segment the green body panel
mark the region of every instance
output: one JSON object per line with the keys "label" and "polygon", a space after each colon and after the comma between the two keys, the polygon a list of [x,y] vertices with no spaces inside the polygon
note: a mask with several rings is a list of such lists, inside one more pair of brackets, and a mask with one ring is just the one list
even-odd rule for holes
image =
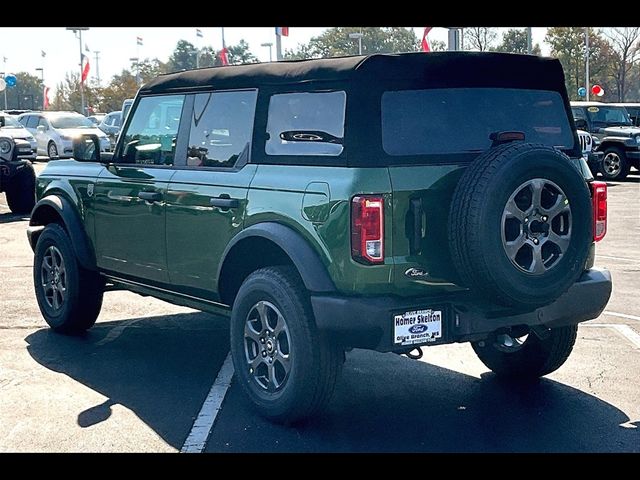
{"label": "green body panel", "polygon": [[[392,278],[393,266],[390,254],[392,250],[391,237],[387,235],[385,246],[385,263],[380,265],[361,265],[351,258],[350,241],[350,203],[353,196],[359,194],[384,194],[385,210],[391,212],[391,190],[387,168],[364,169],[360,168],[259,165],[248,195],[245,227],[262,222],[277,222],[288,226],[302,235],[319,254],[338,290],[346,294],[362,294],[389,293],[392,289]],[[385,214],[385,231],[391,232],[393,216]]]}
{"label": "green body panel", "polygon": [[[196,288],[216,292],[218,281],[216,277],[224,250],[233,237],[242,230],[248,188],[256,170],[256,165],[247,165],[238,171],[213,171],[188,169],[178,170],[171,180],[166,198],[166,234],[168,266],[170,282],[174,286]],[[240,200],[240,207],[224,210],[210,205],[210,199],[222,196]]]}
{"label": "green body panel", "polygon": [[[392,233],[394,273],[394,287],[399,295],[419,295],[436,294],[461,289],[454,284],[454,273],[448,245],[447,232],[449,209],[455,188],[464,169],[462,165],[424,165],[424,166],[390,167],[389,173],[393,190],[393,222]],[[413,215],[409,208],[411,200],[418,200],[422,206],[420,244],[417,252],[411,254],[410,241],[413,225]],[[422,276],[409,276],[404,273],[413,268],[421,270]]]}
{"label": "green body panel", "polygon": [[[117,166],[112,165],[103,170],[96,181],[93,204],[96,259],[99,268],[155,282],[169,283],[166,254],[165,207],[165,198],[169,181],[176,171],[168,168],[147,168],[143,165]],[[163,198],[157,202],[149,202],[137,197],[142,191],[159,193]]]}

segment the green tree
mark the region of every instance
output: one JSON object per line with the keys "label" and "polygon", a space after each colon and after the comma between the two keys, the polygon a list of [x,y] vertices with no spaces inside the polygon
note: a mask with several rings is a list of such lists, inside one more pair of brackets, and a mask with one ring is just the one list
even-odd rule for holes
{"label": "green tree", "polygon": [[[120,74],[114,75],[108,85],[98,92],[98,101],[99,111],[106,112],[118,111],[122,108],[122,104],[125,99],[134,97],[139,87],[137,83],[135,74],[124,68]],[[149,79],[144,79],[141,67],[141,76],[146,83]]]}
{"label": "green tree", "polygon": [[196,68],[197,60],[196,62],[197,49],[193,44],[185,40],[179,40],[167,63],[168,71],[174,71],[187,70]]}
{"label": "green tree", "polygon": [[464,30],[464,48],[467,50],[487,51],[491,49],[497,37],[497,33],[494,28],[486,27],[466,27]]}
{"label": "green tree", "polygon": [[[585,29],[581,27],[552,27],[547,30],[545,41],[551,46],[551,55],[559,59],[563,66],[567,91],[571,99],[578,99],[577,91],[580,87],[585,86],[585,57],[586,53],[585,42]],[[605,89],[605,100],[611,95],[613,83],[611,66],[615,63],[614,52],[607,40],[603,38],[599,31],[589,28],[590,56],[590,86],[597,83]]]}
{"label": "green tree", "polygon": [[15,74],[17,81],[15,87],[7,87],[7,105],[9,109],[41,109],[43,102],[43,85],[41,79],[26,72],[19,72]]}
{"label": "green tree", "polygon": [[236,64],[257,63],[258,61],[257,57],[249,50],[249,44],[242,38],[237,45],[233,45],[228,47],[228,59],[230,64]]}
{"label": "green tree", "polygon": [[350,38],[349,33],[362,32],[362,54],[383,53],[392,53],[417,51],[419,47],[419,40],[411,29],[400,27],[334,27],[325,31],[320,35],[312,38],[307,45],[299,45],[296,50],[290,50],[285,53],[285,58],[290,59],[315,58],[324,58],[358,54],[358,41]]}
{"label": "green tree", "polygon": [[139,68],[140,76],[141,83],[146,83],[161,74],[169,72],[167,64],[162,62],[157,58],[152,59],[146,58],[144,60],[140,61],[137,68]]}
{"label": "green tree", "polygon": [[[56,88],[56,93],[50,109],[55,110],[61,110],[74,111],[80,113],[82,112],[82,104],[80,86],[80,74],[67,71],[64,81],[59,83]],[[85,101],[85,106],[92,106],[96,112],[99,107],[100,92],[101,90],[94,81],[85,82],[83,86]]]}
{"label": "green tree", "polygon": [[[503,34],[501,42],[495,49],[498,52],[512,53],[527,54],[527,34],[525,30],[519,29],[509,29]],[[539,44],[532,45],[532,55],[541,55],[541,50]]]}
{"label": "green tree", "polygon": [[429,41],[430,47],[431,47],[431,51],[447,51],[447,45],[444,41],[440,41],[440,40],[435,39]]}

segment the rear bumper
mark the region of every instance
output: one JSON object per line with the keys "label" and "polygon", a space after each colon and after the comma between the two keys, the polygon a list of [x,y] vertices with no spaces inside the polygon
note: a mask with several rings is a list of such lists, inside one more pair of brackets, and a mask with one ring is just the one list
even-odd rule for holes
{"label": "rear bumper", "polygon": [[603,311],[609,299],[612,287],[611,276],[608,270],[594,268],[586,271],[570,289],[552,304],[525,313],[502,307],[488,304],[482,305],[480,301],[471,297],[468,292],[450,297],[425,297],[421,298],[379,297],[313,296],[311,301],[318,328],[333,335],[343,346],[372,349],[380,351],[407,350],[407,346],[393,345],[393,319],[395,315],[414,310],[425,309],[443,310],[442,337],[430,345],[479,340],[498,329],[524,325],[554,327],[575,324],[595,318]]}

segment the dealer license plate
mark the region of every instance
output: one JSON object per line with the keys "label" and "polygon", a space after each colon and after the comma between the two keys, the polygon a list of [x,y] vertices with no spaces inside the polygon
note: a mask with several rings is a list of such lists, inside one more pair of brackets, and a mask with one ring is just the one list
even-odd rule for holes
{"label": "dealer license plate", "polygon": [[394,344],[399,345],[409,345],[433,342],[442,337],[442,310],[425,309],[406,312],[402,314],[395,315],[393,320],[394,324]]}

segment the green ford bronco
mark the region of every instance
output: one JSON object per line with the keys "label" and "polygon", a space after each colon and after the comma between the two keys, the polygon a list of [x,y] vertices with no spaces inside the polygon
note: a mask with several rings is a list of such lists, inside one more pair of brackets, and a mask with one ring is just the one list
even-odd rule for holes
{"label": "green ford bronco", "polygon": [[112,154],[101,154],[91,134],[76,141],[74,159],[50,162],[37,180],[37,204],[27,232],[34,254],[34,283],[38,304],[47,323],[57,332],[76,333],[90,329],[100,312],[103,292],[122,289],[230,317],[230,347],[238,383],[261,414],[275,421],[290,422],[311,416],[329,401],[347,350],[355,347],[417,356],[423,346],[470,341],[479,358],[498,375],[533,379],[559,369],[573,349],[578,323],[598,317],[609,300],[612,284],[608,270],[594,268],[594,244],[606,234],[606,184],[595,182],[582,156],[558,60],[511,54],[450,52],[362,56],[199,69],[160,76],[140,89]]}

